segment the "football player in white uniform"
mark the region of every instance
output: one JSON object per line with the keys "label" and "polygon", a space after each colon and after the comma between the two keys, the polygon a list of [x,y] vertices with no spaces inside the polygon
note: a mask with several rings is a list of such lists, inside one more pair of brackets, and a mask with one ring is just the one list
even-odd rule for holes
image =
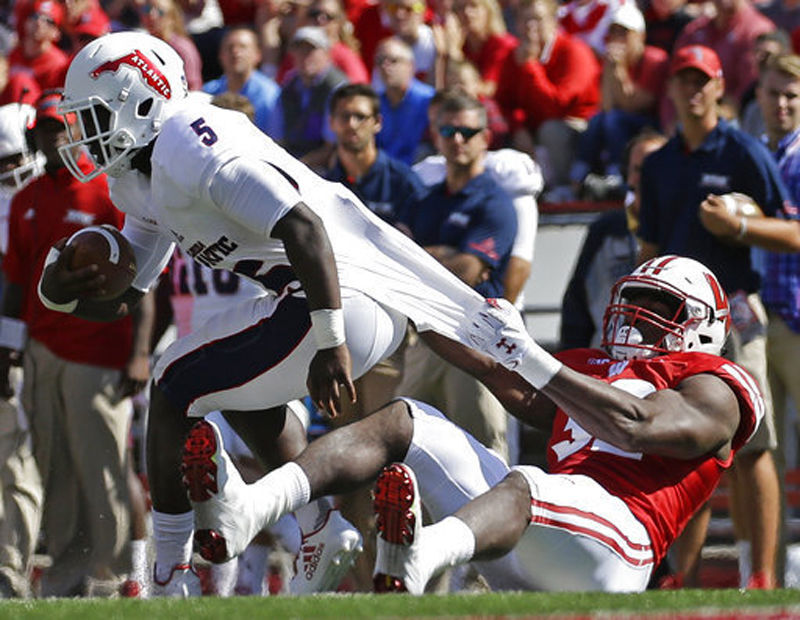
{"label": "football player in white uniform", "polygon": [[[51,252],[40,281],[40,297],[47,307],[95,320],[110,320],[126,312],[153,284],[177,243],[186,255],[209,267],[232,270],[257,282],[270,294],[237,304],[168,348],[155,369],[148,428],[148,471],[154,505],[157,580],[177,595],[197,586],[189,566],[192,527],[204,557],[220,561],[239,553],[242,541],[222,538],[206,523],[213,518],[215,497],[224,495],[224,480],[218,479],[214,462],[200,453],[187,476],[195,511],[194,519],[180,478],[181,446],[193,418],[220,409],[261,459],[282,463],[305,447],[305,439],[296,417],[286,414],[284,403],[309,393],[317,407],[335,416],[342,392],[355,399],[353,380],[399,346],[409,318],[422,333],[434,330],[447,339],[442,346],[466,347],[465,317],[484,300],[404,235],[380,221],[345,187],[322,180],[254,127],[243,115],[188,98],[181,60],[171,47],[155,37],[131,32],[109,34],[90,43],[75,56],[67,73],[62,113],[74,113],[79,121],[70,146],[86,146],[96,167],[87,173],[77,166],[70,147],[61,152],[74,176],[85,179],[107,172],[113,201],[127,216],[123,232],[136,253],[138,273],[131,288],[116,300],[101,303],[88,298],[104,288],[104,279],[91,267],[69,270],[72,249],[61,244]],[[335,566],[340,558],[324,557],[315,566]],[[205,468],[207,476],[192,475]],[[270,415],[251,415],[268,409]]]}
{"label": "football player in white uniform", "polygon": [[[517,312],[506,302],[490,302],[473,314],[470,332],[477,346],[528,380],[528,391],[516,391],[516,414],[551,434],[548,446],[549,473],[531,465],[512,468],[430,407],[414,401],[398,400],[363,420],[333,432],[313,443],[297,458],[250,485],[245,485],[226,461],[217,430],[208,422],[199,422],[189,434],[209,441],[226,476],[227,514],[216,523],[220,531],[261,527],[319,494],[339,492],[372,479],[385,464],[397,460],[378,477],[375,505],[379,535],[375,577],[376,590],[422,593],[429,578],[445,567],[474,560],[492,587],[558,590],[642,591],[652,571],[696,509],[707,500],[737,450],[749,439],[763,416],[764,404],[754,380],[739,367],[719,356],[729,329],[729,302],[713,274],[693,259],[668,256],[653,259],[617,282],[606,311],[603,349],[575,349],[551,357],[529,337]],[[422,528],[420,499],[437,522]]]}

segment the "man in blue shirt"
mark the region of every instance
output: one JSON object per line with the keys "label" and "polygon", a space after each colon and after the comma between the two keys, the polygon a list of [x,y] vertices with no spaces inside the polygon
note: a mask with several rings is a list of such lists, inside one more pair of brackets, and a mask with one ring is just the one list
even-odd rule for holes
{"label": "man in blue shirt", "polygon": [[[503,275],[509,260],[517,228],[516,215],[511,199],[485,170],[485,157],[490,140],[485,109],[478,101],[459,92],[443,97],[438,111],[436,144],[446,161],[446,180],[432,187],[426,197],[412,209],[405,220],[415,240],[452,272],[487,297],[501,297],[503,293]],[[451,419],[501,455],[507,455],[506,430],[506,414],[499,402],[475,379],[445,362],[420,342],[409,345],[406,351],[404,376],[397,393],[433,403],[450,413]]]}
{"label": "man in blue shirt", "polygon": [[273,137],[281,118],[275,113],[281,89],[274,81],[256,69],[261,61],[261,55],[257,37],[253,30],[244,26],[238,26],[229,30],[222,40],[219,51],[219,59],[225,73],[220,77],[203,85],[203,91],[214,96],[228,91],[246,96],[253,106],[255,113],[254,124],[262,131]]}
{"label": "man in blue shirt", "polygon": [[[731,357],[753,375],[764,393],[766,403],[770,402],[766,373],[766,316],[758,294],[760,283],[750,257],[750,244],[781,251],[800,250],[800,225],[778,217],[790,200],[771,155],[762,144],[718,118],[717,103],[725,91],[720,60],[712,49],[695,45],[682,48],[673,55],[668,88],[680,124],[677,135],[645,160],[642,172],[642,198],[639,233],[641,244],[639,263],[661,254],[677,254],[696,258],[716,273],[729,298],[732,312]],[[764,422],[746,447],[738,453],[732,472],[733,505],[731,511],[740,545],[740,574],[746,578],[749,557],[752,561],[752,575],[743,587],[773,587],[775,583],[775,561],[780,510],[778,479],[771,451],[777,446],[770,404]],[[721,195],[735,192],[746,194],[762,208],[765,218],[746,218],[730,211]]]}
{"label": "man in blue shirt", "polygon": [[331,128],[336,136],[336,150],[334,163],[325,176],[330,180],[338,181],[350,188],[375,214],[395,226],[411,206],[422,198],[426,190],[416,173],[406,164],[388,155],[384,150],[377,147],[376,137],[382,126],[379,97],[370,86],[362,84],[351,84],[340,87],[332,95],[329,108]]}
{"label": "man in blue shirt", "polygon": [[390,155],[409,165],[413,164],[418,158],[420,146],[428,132],[428,123],[427,110],[435,91],[432,86],[425,84],[414,78],[414,62],[412,48],[399,38],[391,37],[381,42],[377,49],[375,63],[385,88],[380,95],[380,109],[382,117],[382,127],[377,137],[377,144]]}
{"label": "man in blue shirt", "polygon": [[[765,252],[762,298],[768,312],[767,351],[769,380],[772,393],[777,428],[784,428],[787,396],[790,396],[796,407],[800,406],[800,287],[800,254]],[[782,55],[773,58],[762,72],[756,91],[757,99],[765,126],[768,145],[773,152],[783,179],[796,206],[800,203],[800,55]],[[785,441],[779,441],[778,461],[779,471],[785,470]],[[796,208],[785,212],[787,219],[796,220],[800,217]]]}

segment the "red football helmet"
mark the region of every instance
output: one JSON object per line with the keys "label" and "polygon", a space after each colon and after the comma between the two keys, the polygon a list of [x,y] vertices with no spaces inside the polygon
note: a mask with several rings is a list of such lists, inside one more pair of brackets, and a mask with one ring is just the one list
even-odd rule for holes
{"label": "red football helmet", "polygon": [[[730,312],[727,297],[714,274],[702,264],[692,259],[671,255],[651,259],[617,282],[612,290],[611,300],[605,312],[603,330],[603,346],[614,359],[642,359],[673,352],[702,352],[719,355],[729,332]],[[641,306],[636,302],[643,297],[663,302],[662,307],[669,308],[665,316]]]}

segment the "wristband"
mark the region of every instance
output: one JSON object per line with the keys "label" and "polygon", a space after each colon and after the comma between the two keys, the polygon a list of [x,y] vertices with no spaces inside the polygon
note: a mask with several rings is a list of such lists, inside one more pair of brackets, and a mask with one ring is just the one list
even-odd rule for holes
{"label": "wristband", "polygon": [[747,218],[742,216],[739,220],[739,230],[737,235],[737,239],[742,240],[745,236],[747,232],[748,227],[747,222]]}
{"label": "wristband", "polygon": [[312,326],[312,330],[318,349],[325,349],[337,347],[345,343],[345,334],[343,309],[320,309],[310,312]]}
{"label": "wristband", "polygon": [[44,264],[37,288],[38,295],[40,300],[45,307],[51,310],[71,314],[75,310],[78,304],[78,300],[74,299],[68,302],[59,304],[51,300],[45,296],[42,290],[42,280],[46,268],[56,262],[60,255],[60,251],[53,247],[51,247]]}
{"label": "wristband", "polygon": [[0,346],[17,351],[21,351],[25,345],[27,334],[27,325],[21,320],[5,316],[0,318]]}
{"label": "wristband", "polygon": [[551,355],[536,343],[531,341],[525,354],[513,370],[523,378],[535,388],[539,390],[546,386],[555,375],[559,372],[564,364]]}

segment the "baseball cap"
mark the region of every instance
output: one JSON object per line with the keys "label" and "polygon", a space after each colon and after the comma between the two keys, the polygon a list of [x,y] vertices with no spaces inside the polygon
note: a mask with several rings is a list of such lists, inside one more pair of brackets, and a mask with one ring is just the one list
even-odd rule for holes
{"label": "baseball cap", "polygon": [[64,9],[60,3],[55,0],[37,0],[26,14],[26,18],[35,15],[41,15],[51,19],[56,26],[60,28],[62,25],[64,18]]}
{"label": "baseball cap", "polygon": [[631,31],[641,33],[645,33],[645,20],[640,10],[629,0],[617,8],[614,12],[610,23],[619,25]]}
{"label": "baseball cap", "polygon": [[699,70],[712,79],[723,76],[722,68],[718,55],[711,49],[701,45],[690,45],[681,48],[674,52],[670,66],[670,76],[674,75],[680,71],[687,68],[693,68]]}
{"label": "baseball cap", "polygon": [[[64,92],[60,89],[51,89],[43,92],[36,103],[36,123],[45,118],[50,118],[63,123],[65,117],[58,112],[58,106],[62,100]],[[75,122],[75,115],[70,113],[67,117],[70,124]]]}
{"label": "baseball cap", "polygon": [[303,26],[305,27],[298,28],[292,39],[292,43],[306,42],[318,48],[326,49],[330,49],[330,42],[328,37],[324,30],[320,27],[308,26]]}

